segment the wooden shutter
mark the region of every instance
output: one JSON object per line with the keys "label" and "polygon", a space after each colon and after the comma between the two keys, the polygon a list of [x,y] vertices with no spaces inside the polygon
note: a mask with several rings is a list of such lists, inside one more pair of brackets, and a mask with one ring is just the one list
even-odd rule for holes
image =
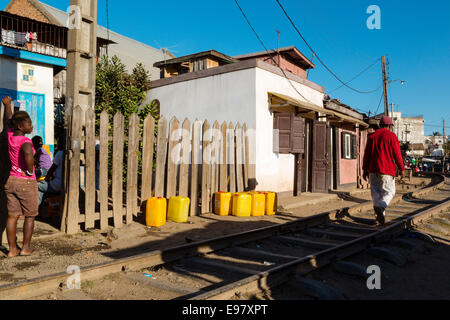
{"label": "wooden shutter", "polygon": [[358,150],[357,147],[357,136],[355,135],[351,135],[352,151],[352,159],[357,159]]}
{"label": "wooden shutter", "polygon": [[301,117],[292,115],[291,136],[290,140],[291,144],[291,153],[297,154],[298,153],[304,153],[305,130],[305,119]]}
{"label": "wooden shutter", "polygon": [[273,151],[282,154],[287,154],[291,152],[291,129],[292,125],[291,114],[287,113],[274,113],[274,130],[279,130],[278,141],[279,145],[279,150],[275,150]]}
{"label": "wooden shutter", "polygon": [[345,132],[341,132],[341,158],[346,159],[346,140],[345,138],[346,134]]}

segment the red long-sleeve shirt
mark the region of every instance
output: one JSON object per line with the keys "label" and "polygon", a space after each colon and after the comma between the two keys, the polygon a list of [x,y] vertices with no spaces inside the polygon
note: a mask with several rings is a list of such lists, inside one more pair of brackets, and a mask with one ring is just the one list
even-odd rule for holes
{"label": "red long-sleeve shirt", "polygon": [[396,176],[396,167],[398,167],[400,171],[404,171],[405,169],[401,153],[399,141],[395,133],[392,132],[385,128],[383,128],[376,131],[371,135],[368,138],[363,160],[363,170],[372,173],[387,174],[385,175]]}

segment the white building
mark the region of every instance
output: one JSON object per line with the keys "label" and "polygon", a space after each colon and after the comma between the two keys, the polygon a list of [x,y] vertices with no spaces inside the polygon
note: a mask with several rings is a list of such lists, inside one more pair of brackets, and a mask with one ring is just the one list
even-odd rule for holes
{"label": "white building", "polygon": [[[241,123],[246,123],[249,130],[253,130],[255,139],[250,145],[251,163],[255,163],[253,175],[257,182],[257,190],[272,190],[277,192],[298,193],[307,191],[318,192],[328,192],[328,171],[326,161],[328,154],[327,136],[329,132],[324,118],[327,114],[336,116],[336,112],[323,108],[324,88],[306,79],[306,70],[315,66],[295,48],[291,47],[284,50],[285,56],[280,57],[281,65],[287,61],[303,71],[296,74],[293,66],[289,67],[294,72],[284,71],[279,67],[264,61],[261,57],[237,60],[214,51],[209,51],[154,64],[161,68],[162,79],[152,82],[146,100],[147,104],[157,98],[160,102],[162,115],[169,120],[175,116],[181,121],[185,119],[193,120]],[[301,151],[289,150],[289,129],[293,130],[294,122],[300,123],[301,134],[296,136]],[[274,152],[274,127],[280,125],[280,151]],[[323,161],[311,161],[310,154],[323,152]],[[287,126],[287,140],[281,140],[282,124]],[[318,122],[323,124],[318,131]],[[281,150],[287,144],[287,150]],[[319,122],[319,115],[323,115]]]}
{"label": "white building", "polygon": [[[444,139],[446,137],[442,136],[438,136],[440,135],[435,136],[431,135],[432,136],[425,136],[424,142],[426,147],[426,149],[431,156],[433,153],[433,151],[436,156],[441,156],[443,153],[444,140],[449,142],[448,138]],[[441,150],[442,151],[437,151],[437,150]]]}
{"label": "white building", "polygon": [[401,143],[405,143],[407,142],[410,144],[411,150],[407,152],[408,155],[413,156],[423,156],[425,151],[424,142],[425,135],[424,134],[424,125],[425,121],[423,116],[410,116],[408,117],[402,116],[402,112],[390,112],[390,116],[391,116],[394,122],[394,129],[393,129]]}

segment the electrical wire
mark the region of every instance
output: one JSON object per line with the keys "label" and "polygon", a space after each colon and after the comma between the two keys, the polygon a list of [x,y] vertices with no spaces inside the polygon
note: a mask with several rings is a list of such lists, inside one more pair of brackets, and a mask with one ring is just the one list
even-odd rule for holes
{"label": "electrical wire", "polygon": [[295,24],[282,5],[279,0],[275,0],[278,4],[296,31],[308,47],[315,55],[318,61],[324,66],[327,71],[331,74],[340,82],[346,87],[351,90],[361,94],[369,94],[374,92],[378,90],[379,89],[368,91],[361,91],[351,87],[338,77],[322,60],[319,56],[309,44],[300,32]]}
{"label": "electrical wire", "polygon": [[384,93],[381,94],[383,95],[381,95],[379,103],[377,108],[375,112],[375,116],[376,116],[381,105],[382,100],[384,95]]}
{"label": "electrical wire", "polygon": [[[375,62],[364,69],[364,70],[359,73],[349,81],[345,84],[348,84],[356,79],[366,72],[379,62],[381,59],[382,58],[378,58]],[[330,91],[329,94],[338,90],[345,86],[343,85],[342,85],[337,88]],[[378,88],[373,91],[374,92],[378,91],[382,86],[381,84]]]}
{"label": "electrical wire", "polygon": [[247,23],[250,27],[258,40],[263,47],[270,58],[273,62],[275,66],[278,66],[278,67],[282,72],[284,76],[288,81],[293,88],[302,98],[308,102],[313,103],[313,102],[308,99],[298,91],[298,90],[292,83],[285,72],[280,66],[279,68],[278,64],[270,53],[269,51],[250,22],[245,13],[239,4],[237,0],[234,0],[234,1],[241,12]]}

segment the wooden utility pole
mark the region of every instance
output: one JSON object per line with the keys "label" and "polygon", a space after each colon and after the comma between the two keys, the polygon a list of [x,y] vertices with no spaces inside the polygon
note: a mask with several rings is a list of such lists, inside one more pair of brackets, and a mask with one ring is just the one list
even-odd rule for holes
{"label": "wooden utility pole", "polygon": [[387,89],[387,83],[386,64],[386,60],[384,55],[382,58],[382,65],[383,83],[384,93],[385,111],[385,116],[389,116],[389,107]]}
{"label": "wooden utility pole", "polygon": [[445,126],[445,119],[443,119],[443,146],[444,154],[444,158],[445,160],[446,152],[446,141]]}

